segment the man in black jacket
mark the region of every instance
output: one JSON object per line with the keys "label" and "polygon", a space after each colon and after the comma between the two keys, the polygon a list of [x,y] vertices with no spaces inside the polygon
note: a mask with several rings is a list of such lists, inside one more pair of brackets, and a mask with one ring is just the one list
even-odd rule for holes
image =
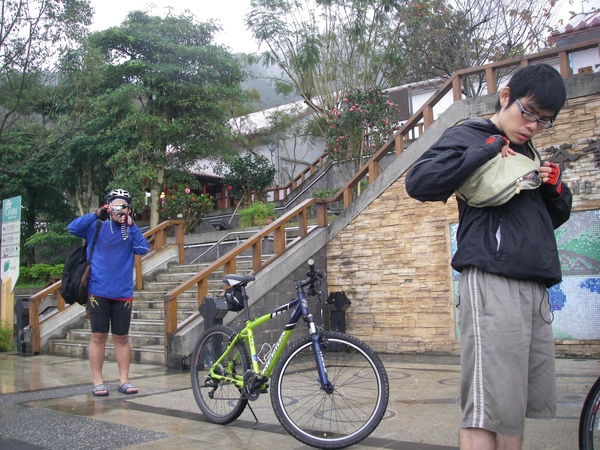
{"label": "man in black jacket", "polygon": [[[522,191],[500,206],[474,208],[458,197],[459,225],[457,233],[457,250],[452,261],[453,268],[460,272],[458,305],[461,346],[461,403],[460,450],[521,449],[525,418],[554,418],[556,411],[556,393],[553,340],[547,288],[561,281],[561,271],[554,231],[570,217],[572,194],[563,183],[559,167],[545,160],[539,169],[542,185],[536,189]],[[531,139],[543,129],[551,128],[567,97],[563,81],[556,69],[544,63],[520,68],[499,94],[495,113],[489,120],[473,119],[445,131],[442,136],[411,168],[406,178],[406,188],[409,196],[422,201],[446,201],[474,171],[499,153],[507,159],[518,153],[531,157]]]}

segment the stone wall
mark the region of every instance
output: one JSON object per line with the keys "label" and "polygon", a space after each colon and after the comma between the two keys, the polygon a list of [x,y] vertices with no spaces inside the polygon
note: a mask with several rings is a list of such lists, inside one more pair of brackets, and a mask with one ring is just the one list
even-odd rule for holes
{"label": "stone wall", "polygon": [[[458,354],[460,345],[455,332],[455,309],[452,303],[452,287],[449,226],[457,221],[457,206],[453,196],[447,203],[421,203],[407,196],[404,186],[404,176],[401,176],[333,239],[327,244],[328,288],[329,292],[344,291],[352,303],[346,314],[347,331],[366,341],[377,351],[395,353],[425,353]],[[548,158],[562,148],[573,161],[567,162],[563,180],[575,191],[573,211],[600,209],[600,174],[594,157],[600,158],[599,151],[585,151],[600,135],[600,95],[569,99],[557,118],[555,127],[539,134],[535,141],[542,158]],[[585,346],[585,356],[600,354],[600,341],[557,341],[557,354],[574,355],[578,346]]]}

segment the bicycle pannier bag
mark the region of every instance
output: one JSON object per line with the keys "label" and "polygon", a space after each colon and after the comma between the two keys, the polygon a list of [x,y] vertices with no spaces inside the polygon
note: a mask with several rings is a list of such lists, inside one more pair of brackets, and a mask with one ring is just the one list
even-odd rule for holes
{"label": "bicycle pannier bag", "polygon": [[505,203],[522,190],[535,189],[540,186],[541,180],[539,172],[540,161],[534,151],[535,161],[521,154],[509,155],[503,158],[500,153],[473,172],[465,182],[460,185],[456,192],[456,196],[467,202],[472,207],[485,207],[498,206]]}
{"label": "bicycle pannier bag", "polygon": [[241,289],[234,287],[230,287],[225,292],[225,297],[226,301],[229,311],[238,312],[243,310],[244,306],[243,297]]}

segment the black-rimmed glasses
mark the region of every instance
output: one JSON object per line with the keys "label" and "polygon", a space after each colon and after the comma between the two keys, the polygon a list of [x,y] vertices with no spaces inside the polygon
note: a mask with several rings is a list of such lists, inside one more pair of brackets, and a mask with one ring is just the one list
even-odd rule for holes
{"label": "black-rimmed glasses", "polygon": [[554,127],[554,123],[551,121],[546,121],[539,119],[533,114],[525,110],[520,101],[516,98],[515,102],[519,108],[522,116],[526,121],[532,123],[537,122],[537,126],[544,129],[548,129]]}

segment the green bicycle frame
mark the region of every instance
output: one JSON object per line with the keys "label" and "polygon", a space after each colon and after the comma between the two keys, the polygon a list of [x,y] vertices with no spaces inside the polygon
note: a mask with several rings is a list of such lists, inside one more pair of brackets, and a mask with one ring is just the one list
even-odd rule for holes
{"label": "green bicycle frame", "polygon": [[[292,334],[299,319],[308,314],[308,308],[305,299],[299,297],[286,304],[279,307],[269,313],[254,319],[248,318],[245,321],[245,327],[231,338],[225,350],[222,354],[211,367],[209,371],[210,375],[213,379],[218,379],[235,385],[239,388],[244,386],[243,375],[224,376],[215,371],[224,358],[234,349],[237,342],[241,339],[250,351],[251,362],[253,372],[266,378],[270,377],[275,365],[281,356]],[[290,317],[290,318],[273,349],[271,349],[268,360],[261,371],[258,360],[253,330],[294,307],[295,308]]]}

